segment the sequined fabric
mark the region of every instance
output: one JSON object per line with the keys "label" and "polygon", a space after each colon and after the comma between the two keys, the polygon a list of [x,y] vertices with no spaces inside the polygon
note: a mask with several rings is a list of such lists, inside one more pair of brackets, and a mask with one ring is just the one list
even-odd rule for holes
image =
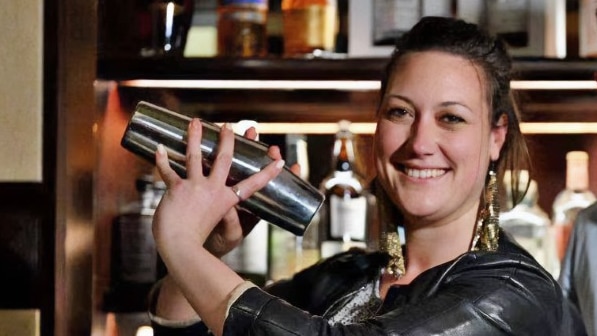
{"label": "sequined fabric", "polygon": [[[339,324],[350,324],[359,322],[375,316],[382,303],[383,302],[379,296],[379,279],[368,283],[356,291],[347,294],[328,309],[328,312],[334,312],[332,316],[324,315],[328,320],[330,325]],[[335,308],[341,306],[340,310]]]}

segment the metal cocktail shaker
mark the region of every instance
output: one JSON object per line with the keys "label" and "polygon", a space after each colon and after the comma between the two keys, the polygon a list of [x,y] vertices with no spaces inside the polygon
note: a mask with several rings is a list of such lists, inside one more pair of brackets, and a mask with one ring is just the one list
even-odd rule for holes
{"label": "metal cocktail shaker", "polygon": [[[296,235],[302,236],[306,228],[323,203],[324,197],[320,191],[284,167],[278,176],[249,198],[239,204],[243,208],[251,212],[255,215]],[[143,101],[138,103],[120,144],[128,150],[153,163],[158,144],[162,144],[167,150],[171,167],[182,177],[186,176],[185,156],[187,144],[187,129],[191,118]],[[233,158],[228,178],[231,185],[259,171],[273,160],[267,155],[268,145],[236,135]],[[204,169],[210,170],[217,151],[220,126],[202,120],[203,126],[201,148]]]}

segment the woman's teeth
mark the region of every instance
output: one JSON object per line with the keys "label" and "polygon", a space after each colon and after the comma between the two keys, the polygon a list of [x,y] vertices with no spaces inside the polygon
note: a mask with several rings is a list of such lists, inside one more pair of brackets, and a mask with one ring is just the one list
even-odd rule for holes
{"label": "woman's teeth", "polygon": [[445,170],[441,169],[419,169],[405,168],[405,172],[409,177],[418,178],[432,178],[440,176],[444,174],[445,174]]}

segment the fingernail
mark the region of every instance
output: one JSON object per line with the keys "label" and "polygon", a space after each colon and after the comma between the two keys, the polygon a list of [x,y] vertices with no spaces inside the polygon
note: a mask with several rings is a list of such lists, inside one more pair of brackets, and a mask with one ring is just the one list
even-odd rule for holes
{"label": "fingernail", "polygon": [[279,160],[276,164],[276,168],[280,169],[281,168],[284,166],[285,162],[284,160]]}
{"label": "fingernail", "polygon": [[194,128],[198,128],[201,127],[201,123],[200,119],[196,118],[193,118],[191,122],[191,126]]}
{"label": "fingernail", "polygon": [[158,144],[157,146],[157,150],[160,155],[167,155],[166,149],[165,148],[163,144]]}
{"label": "fingernail", "polygon": [[231,124],[227,122],[225,124],[224,122],[224,127],[229,130],[232,130],[233,129]]}

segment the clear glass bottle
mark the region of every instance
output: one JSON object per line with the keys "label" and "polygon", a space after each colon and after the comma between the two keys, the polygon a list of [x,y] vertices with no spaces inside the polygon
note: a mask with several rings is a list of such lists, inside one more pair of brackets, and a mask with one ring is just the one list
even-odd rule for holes
{"label": "clear glass bottle", "polygon": [[520,187],[524,187],[529,182],[529,188],[524,197],[516,206],[512,207],[511,192],[510,184],[511,178],[511,171],[506,171],[504,178],[504,187],[506,191],[507,210],[501,213],[499,218],[500,222],[500,227],[512,235],[514,239],[534,257],[540,265],[552,274],[557,268],[558,263],[553,242],[550,233],[551,220],[546,212],[538,206],[538,187],[535,180],[529,180],[529,174],[527,170],[520,171],[518,183]]}
{"label": "clear glass bottle", "polygon": [[366,248],[367,234],[367,216],[368,202],[364,179],[355,169],[355,157],[353,141],[353,134],[350,130],[350,121],[343,120],[338,123],[339,130],[336,134],[333,151],[332,172],[321,182],[321,189],[326,195],[320,219],[320,227],[321,243],[320,248],[321,258],[325,258],[354,246]]}
{"label": "clear glass bottle", "polygon": [[336,0],[282,0],[283,29],[284,43],[284,57],[291,57],[303,56],[308,54],[312,54],[315,50],[321,50],[330,52],[334,51],[335,37],[337,30],[337,7]]}
{"label": "clear glass bottle", "polygon": [[218,38],[218,56],[231,57],[261,57],[267,55],[267,35],[266,30],[267,20],[268,4],[267,0],[219,0],[218,5],[218,22],[217,26]]}
{"label": "clear glass bottle", "polygon": [[571,231],[578,212],[595,202],[596,198],[593,192],[589,190],[588,154],[583,151],[572,151],[567,153],[566,158],[566,186],[555,198],[552,208],[553,213],[552,215],[553,231],[558,258],[560,262],[564,257]]}

